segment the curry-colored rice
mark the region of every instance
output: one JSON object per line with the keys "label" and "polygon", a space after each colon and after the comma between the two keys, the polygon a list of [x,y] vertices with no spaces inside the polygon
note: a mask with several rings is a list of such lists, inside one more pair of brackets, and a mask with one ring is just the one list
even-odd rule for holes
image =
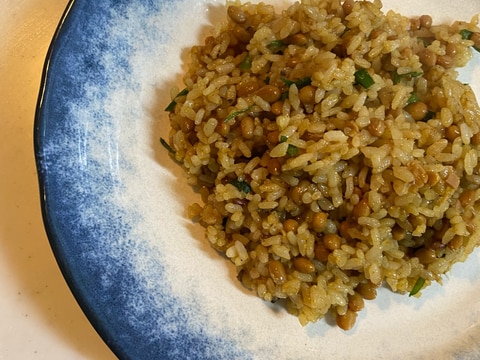
{"label": "curry-colored rice", "polygon": [[428,15],[410,19],[391,11],[383,13],[381,1],[302,0],[279,12],[268,4],[232,3],[228,7],[226,19],[202,45],[191,48],[191,61],[184,79],[185,90],[173,89],[169,113],[171,128],[169,141],[171,154],[185,168],[189,183],[201,193],[203,203],[190,205],[189,215],[205,227],[208,241],[238,267],[238,280],[266,301],[282,300],[290,313],[297,315],[302,325],[316,321],[332,310],[341,329],[350,329],[365,300],[375,299],[377,287],[386,283],[394,292],[409,293],[438,280],[456,263],[465,259],[479,243],[480,173],[480,110],[471,87],[457,80],[456,68],[467,64],[480,37],[476,16],[469,22],[455,22],[450,25],[436,25]]}

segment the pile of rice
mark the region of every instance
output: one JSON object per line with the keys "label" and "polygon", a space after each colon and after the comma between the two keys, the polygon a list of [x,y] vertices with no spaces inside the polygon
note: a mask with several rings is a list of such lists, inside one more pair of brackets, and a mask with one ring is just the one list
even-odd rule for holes
{"label": "pile of rice", "polygon": [[189,215],[205,227],[208,241],[238,267],[238,280],[266,301],[282,300],[289,312],[298,316],[302,325],[316,321],[331,311],[341,329],[350,330],[366,299],[375,299],[377,287],[386,283],[392,291],[419,296],[421,288],[441,278],[456,262],[463,261],[479,243],[480,173],[480,109],[469,85],[458,82],[455,68],[466,64],[480,43],[476,16],[469,22],[455,22],[450,25],[434,25],[429,15],[409,19],[391,11],[383,14],[381,1],[302,0],[279,12],[267,4],[229,4],[227,18],[202,45],[191,48],[191,62],[184,78],[185,90],[172,89],[172,102],[168,108],[171,127],[169,142],[162,141],[186,171],[189,183],[201,194],[203,203],[189,206]]}

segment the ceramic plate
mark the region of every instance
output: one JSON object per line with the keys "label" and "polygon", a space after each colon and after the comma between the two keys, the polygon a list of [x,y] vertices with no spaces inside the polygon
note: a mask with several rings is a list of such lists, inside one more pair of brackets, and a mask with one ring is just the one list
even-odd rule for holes
{"label": "ceramic plate", "polygon": [[[168,118],[163,110],[169,102],[169,88],[180,83],[188,47],[202,41],[210,26],[223,18],[225,1],[155,0],[77,0],[70,3],[56,34],[47,58],[35,125],[35,146],[46,229],[58,262],[73,292],[92,323],[117,356],[124,359],[334,359],[449,358],[468,359],[480,357],[480,306],[479,251],[475,252],[465,263],[456,265],[441,285],[433,285],[418,299],[396,294],[382,288],[377,299],[367,303],[352,331],[344,332],[325,320],[304,327],[282,308],[266,303],[244,289],[237,281],[234,267],[209,247],[200,228],[187,219],[185,207],[197,199],[178,165],[174,164],[158,141],[160,137],[168,137]],[[451,0],[385,1],[385,7],[411,15],[431,14],[437,23],[459,19],[469,20],[473,13],[480,12],[478,0],[457,0],[453,9]],[[476,54],[474,61],[461,71],[462,81],[472,84],[480,96],[480,54]]]}

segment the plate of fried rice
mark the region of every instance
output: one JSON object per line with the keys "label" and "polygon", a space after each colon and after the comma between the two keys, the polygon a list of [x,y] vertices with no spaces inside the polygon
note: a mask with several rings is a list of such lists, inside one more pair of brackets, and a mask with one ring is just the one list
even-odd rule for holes
{"label": "plate of fried rice", "polygon": [[120,359],[432,359],[472,359],[480,357],[480,281],[477,274],[480,269],[480,108],[477,99],[480,95],[480,3],[474,0],[408,1],[301,0],[297,2],[151,1],[70,1],[47,54],[35,121],[35,149],[45,227],[58,263],[76,299],[102,338]]}

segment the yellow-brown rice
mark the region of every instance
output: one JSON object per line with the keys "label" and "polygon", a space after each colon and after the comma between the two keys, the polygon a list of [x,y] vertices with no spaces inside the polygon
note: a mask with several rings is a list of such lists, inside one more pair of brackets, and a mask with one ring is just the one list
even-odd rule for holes
{"label": "yellow-brown rice", "polygon": [[381,1],[302,0],[279,12],[267,4],[229,3],[227,18],[202,45],[191,48],[191,61],[184,79],[185,90],[172,89],[172,102],[168,108],[171,127],[169,142],[172,155],[185,169],[189,183],[201,193],[203,204],[190,205],[189,215],[205,227],[208,241],[238,267],[238,280],[266,301],[283,300],[290,313],[297,315],[302,325],[316,321],[330,311],[336,316],[338,325],[345,330],[351,328],[364,300],[375,299],[377,287],[385,282],[394,292],[409,293],[436,281],[456,263],[465,259],[479,243],[480,172],[480,110],[471,87],[457,80],[455,68],[465,66],[472,56],[472,47],[479,47],[480,31],[477,26],[478,15],[469,22],[458,21],[448,25],[435,25],[429,15],[409,19],[392,11],[383,13]]}

